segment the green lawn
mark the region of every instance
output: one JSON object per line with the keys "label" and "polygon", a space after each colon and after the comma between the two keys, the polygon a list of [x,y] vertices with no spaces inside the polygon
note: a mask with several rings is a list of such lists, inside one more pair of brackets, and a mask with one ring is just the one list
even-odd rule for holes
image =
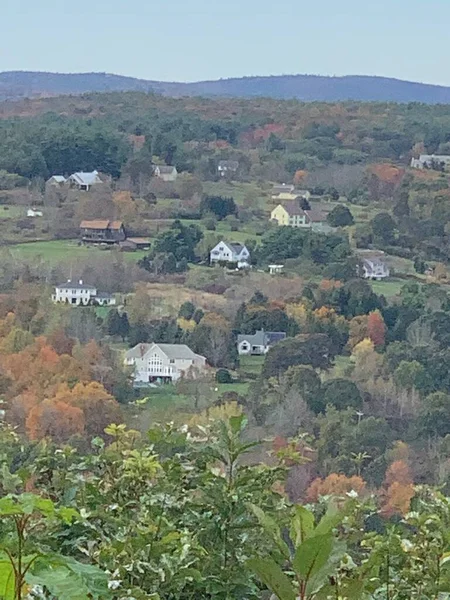
{"label": "green lawn", "polygon": [[405,285],[406,281],[404,280],[389,279],[385,281],[370,281],[373,290],[375,293],[384,295],[387,298],[391,298],[398,295],[402,287]]}
{"label": "green lawn", "polygon": [[[99,248],[80,245],[74,240],[53,240],[51,241],[43,241],[17,244],[8,247],[12,254],[16,257],[25,260],[39,257],[45,261],[51,263],[55,263],[80,258],[88,258],[94,255],[107,255],[112,251],[107,249],[103,251]],[[124,258],[131,262],[135,262],[145,255],[146,251],[136,251],[123,253]]]}
{"label": "green lawn", "polygon": [[253,197],[252,209],[258,207],[263,209],[267,207],[267,201],[271,194],[265,195],[264,193],[258,185],[254,183],[234,182],[229,182],[221,180],[223,181],[211,182],[203,182],[203,190],[205,194],[232,197],[238,205],[242,205],[246,197]]}
{"label": "green lawn", "polygon": [[27,210],[24,206],[8,205],[0,205],[0,219],[9,219],[22,217],[26,217]]}
{"label": "green lawn", "polygon": [[239,360],[240,364],[238,371],[242,378],[247,375],[256,376],[260,375],[265,358],[264,356],[241,356]]}

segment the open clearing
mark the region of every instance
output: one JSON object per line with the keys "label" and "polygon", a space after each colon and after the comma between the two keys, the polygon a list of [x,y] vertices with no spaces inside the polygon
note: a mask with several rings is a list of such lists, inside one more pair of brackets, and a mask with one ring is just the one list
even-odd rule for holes
{"label": "open clearing", "polygon": [[[56,263],[81,258],[88,258],[94,254],[97,256],[102,254],[107,255],[112,251],[108,249],[102,250],[98,248],[79,245],[77,241],[73,240],[54,240],[52,241],[42,241],[26,243],[8,246],[13,256],[22,259],[40,258],[45,261],[51,263]],[[131,262],[135,262],[145,255],[146,251],[138,251],[134,252],[127,252],[123,253],[124,258]]]}

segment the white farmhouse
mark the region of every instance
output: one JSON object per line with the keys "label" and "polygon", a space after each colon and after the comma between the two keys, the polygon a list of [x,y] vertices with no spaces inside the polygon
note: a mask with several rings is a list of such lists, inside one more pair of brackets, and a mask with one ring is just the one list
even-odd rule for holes
{"label": "white farmhouse", "polygon": [[68,280],[68,281],[55,287],[55,291],[51,298],[54,303],[63,303],[78,306],[87,306],[93,304],[104,306],[112,306],[116,304],[116,299],[112,295],[98,292],[94,286],[87,285],[80,279],[78,283]]}
{"label": "white farmhouse", "polygon": [[68,179],[70,186],[80,190],[87,191],[93,186],[103,183],[101,178],[99,176],[98,171],[95,170],[91,172],[78,172],[71,175]]}
{"label": "white farmhouse", "polygon": [[154,175],[159,178],[166,182],[172,182],[176,181],[178,174],[177,170],[175,166],[169,166],[157,165],[154,170]]}
{"label": "white farmhouse", "polygon": [[417,169],[424,169],[428,168],[430,169],[434,168],[439,170],[440,166],[447,171],[450,167],[450,155],[431,155],[423,154],[416,158],[412,158],[411,163],[411,167]]}
{"label": "white farmhouse", "polygon": [[35,208],[31,208],[27,210],[27,217],[33,217],[31,218],[40,217],[44,216],[42,211]]}
{"label": "white farmhouse", "polygon": [[206,367],[206,358],[193,352],[188,346],[180,344],[169,344],[141,343],[126,352],[124,361],[125,365],[134,368],[134,380],[135,384],[174,382],[181,378],[185,374],[190,373],[194,378],[203,372]]}
{"label": "white farmhouse", "polygon": [[245,245],[236,242],[230,243],[222,241],[213,248],[210,253],[210,263],[212,264],[220,262],[224,262],[237,263],[239,269],[249,266],[250,254]]}

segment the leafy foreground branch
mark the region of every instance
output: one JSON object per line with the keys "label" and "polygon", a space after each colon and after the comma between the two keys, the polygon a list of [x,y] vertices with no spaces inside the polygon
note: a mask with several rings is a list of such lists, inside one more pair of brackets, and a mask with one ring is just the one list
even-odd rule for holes
{"label": "leafy foreground branch", "polygon": [[253,600],[269,598],[271,591],[278,600],[442,600],[450,598],[450,501],[431,488],[416,488],[410,512],[403,518],[381,515],[375,497],[359,498],[354,491],[343,497],[323,497],[309,506],[291,506],[283,490],[288,463],[305,460],[294,440],[288,453],[273,455],[268,444],[257,445],[246,439],[245,418],[240,416],[189,431],[171,426],[156,427],[148,432],[146,439],[118,424],[106,429],[108,444],[101,438],[93,440],[92,452],[84,457],[73,447],[58,448],[46,442],[27,446],[10,430],[0,431],[1,498],[0,503],[0,597],[4,600],[43,599],[74,600],[121,599],[202,600]]}

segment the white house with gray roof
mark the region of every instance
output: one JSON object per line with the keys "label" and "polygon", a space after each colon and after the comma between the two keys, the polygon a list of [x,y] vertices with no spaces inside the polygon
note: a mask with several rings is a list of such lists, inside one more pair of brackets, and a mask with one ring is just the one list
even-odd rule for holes
{"label": "white house with gray roof", "polygon": [[60,284],[55,287],[55,291],[51,298],[54,303],[60,303],[69,304],[75,306],[86,306],[90,305],[111,306],[116,305],[116,298],[110,294],[99,292],[95,286],[91,286],[80,280],[76,282],[69,280],[67,282]]}
{"label": "white house with gray roof", "polygon": [[431,155],[423,154],[416,158],[412,158],[411,163],[411,167],[416,169],[437,168],[441,167],[446,170],[450,168],[450,155]]}
{"label": "white house with gray roof", "polygon": [[194,378],[200,375],[206,368],[206,358],[193,352],[187,345],[179,344],[173,344],[141,343],[126,352],[124,362],[126,366],[133,367],[134,372],[133,374],[135,384],[175,382],[184,375],[189,374]]}
{"label": "white house with gray roof", "polygon": [[154,175],[159,178],[166,182],[172,182],[176,181],[178,174],[176,167],[174,166],[157,165],[154,170]]}
{"label": "white house with gray roof", "polygon": [[244,244],[242,244],[235,242],[230,243],[223,240],[213,248],[210,253],[210,263],[213,264],[222,262],[237,263],[238,268],[244,268],[249,266],[250,257],[250,253]]}
{"label": "white house with gray roof", "polygon": [[102,180],[99,176],[98,172],[95,170],[91,172],[78,172],[71,175],[68,179],[69,185],[83,191],[89,191],[90,188],[95,185],[102,184]]}
{"label": "white house with gray roof", "polygon": [[265,355],[272,346],[286,338],[286,332],[267,332],[263,330],[259,330],[254,334],[242,334],[238,335],[237,343],[238,355]]}

